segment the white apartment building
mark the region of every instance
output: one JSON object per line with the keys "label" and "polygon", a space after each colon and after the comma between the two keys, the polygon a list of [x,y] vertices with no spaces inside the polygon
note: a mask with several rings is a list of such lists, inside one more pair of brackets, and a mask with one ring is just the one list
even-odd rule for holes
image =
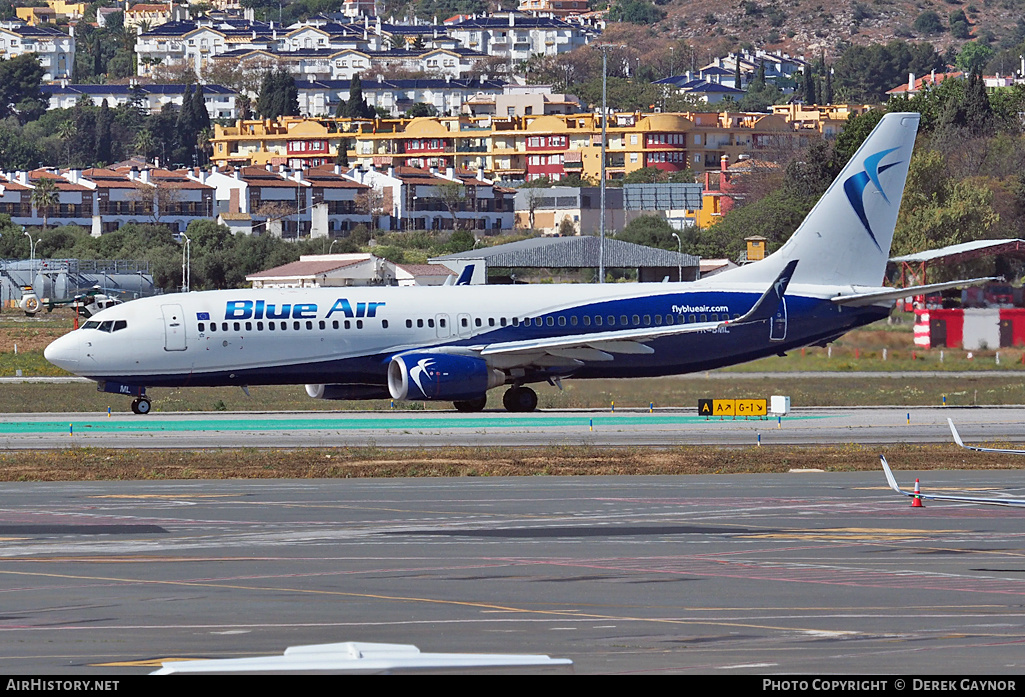
{"label": "white apartment building", "polygon": [[0,58],[9,59],[26,54],[35,54],[44,70],[43,81],[49,81],[71,77],[74,65],[75,47],[75,38],[73,34],[66,34],[56,28],[41,26],[30,26],[20,22],[0,22]]}

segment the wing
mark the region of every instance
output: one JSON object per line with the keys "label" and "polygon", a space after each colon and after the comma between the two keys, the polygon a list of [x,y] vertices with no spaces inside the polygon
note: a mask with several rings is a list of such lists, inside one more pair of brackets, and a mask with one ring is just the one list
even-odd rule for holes
{"label": "wing", "polygon": [[954,441],[960,447],[969,450],[980,452],[988,452],[1010,454],[1025,454],[1025,450],[988,448],[979,446],[966,445],[962,440],[957,430],[952,421],[949,417],[948,422]]}
{"label": "wing", "polygon": [[941,500],[1013,507],[1020,507],[1025,506],[1025,500],[998,498],[974,497],[963,495],[944,495],[919,493],[911,492],[901,489],[897,483],[885,457],[880,454],[880,461],[890,488],[902,495],[914,498]]}
{"label": "wing", "polygon": [[497,343],[473,347],[483,357],[502,357],[546,355],[556,360],[582,361],[613,361],[613,354],[649,354],[655,351],[644,342],[667,336],[704,332],[727,326],[736,326],[771,320],[775,313],[792,277],[798,261],[793,259],[749,311],[740,317],[732,320],[598,332]]}
{"label": "wing", "polygon": [[864,306],[887,300],[894,300],[911,296],[947,289],[978,285],[1000,279],[999,277],[985,277],[909,287],[896,289],[876,290],[859,292],[853,286],[850,294],[839,294],[831,298],[832,302],[840,305],[853,306]]}

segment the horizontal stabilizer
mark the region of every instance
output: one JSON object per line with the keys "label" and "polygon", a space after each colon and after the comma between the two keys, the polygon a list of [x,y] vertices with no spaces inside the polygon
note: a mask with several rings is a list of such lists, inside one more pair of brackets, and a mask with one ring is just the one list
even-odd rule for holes
{"label": "horizontal stabilizer", "polygon": [[833,303],[846,306],[865,306],[888,300],[892,300],[954,288],[958,288],[981,285],[991,281],[1001,280],[999,276],[978,278],[954,281],[878,291],[870,291],[861,293],[841,294],[830,299]]}

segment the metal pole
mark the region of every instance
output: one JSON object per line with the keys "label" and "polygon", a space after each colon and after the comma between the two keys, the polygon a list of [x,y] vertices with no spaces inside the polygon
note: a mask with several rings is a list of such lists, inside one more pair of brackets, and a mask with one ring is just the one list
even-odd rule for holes
{"label": "metal pole", "polygon": [[606,218],[606,153],[607,91],[607,53],[610,48],[622,48],[620,44],[601,44],[596,46],[602,53],[602,88],[601,139],[600,192],[599,248],[598,283],[604,283],[605,275],[605,240]]}
{"label": "metal pole", "polygon": [[672,236],[677,239],[678,243],[678,253],[681,255],[678,259],[678,276],[677,281],[680,282],[682,281],[682,242],[678,234],[674,232]]}
{"label": "metal pole", "polygon": [[600,187],[599,270],[598,283],[604,283],[605,275],[605,255],[606,193],[606,131],[607,113],[606,98],[607,76],[607,50],[602,46],[602,108],[601,119],[602,123],[601,140]]}
{"label": "metal pole", "polygon": [[33,285],[34,290],[35,275],[34,270],[35,270],[34,251],[34,241],[32,235],[22,225],[23,234],[29,238],[30,244],[30,285]]}
{"label": "metal pole", "polygon": [[186,234],[182,232],[182,236],[184,243],[182,257],[182,288],[183,292],[190,292],[190,241]]}

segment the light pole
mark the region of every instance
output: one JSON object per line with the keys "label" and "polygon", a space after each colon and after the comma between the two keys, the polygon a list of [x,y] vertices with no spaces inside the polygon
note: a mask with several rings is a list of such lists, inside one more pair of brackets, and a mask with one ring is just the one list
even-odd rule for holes
{"label": "light pole", "polygon": [[181,235],[184,241],[182,256],[182,290],[186,293],[190,291],[191,272],[190,268],[191,264],[190,240],[184,232]]}
{"label": "light pole", "polygon": [[31,234],[22,226],[23,235],[28,236],[30,243],[30,284],[34,286],[35,280],[35,260],[34,251],[35,243]]}
{"label": "light pole", "polygon": [[681,255],[678,258],[678,282],[682,281],[682,243],[681,239],[677,233],[673,231],[672,236],[677,239],[678,245],[678,253]]}
{"label": "light pole", "polygon": [[607,53],[610,48],[617,48],[621,46],[612,44],[601,44],[596,46],[602,53],[602,107],[601,120],[602,126],[600,155],[601,159],[600,168],[600,207],[599,230],[599,246],[598,283],[604,283],[605,273],[605,239],[606,217],[606,144],[607,100]]}

